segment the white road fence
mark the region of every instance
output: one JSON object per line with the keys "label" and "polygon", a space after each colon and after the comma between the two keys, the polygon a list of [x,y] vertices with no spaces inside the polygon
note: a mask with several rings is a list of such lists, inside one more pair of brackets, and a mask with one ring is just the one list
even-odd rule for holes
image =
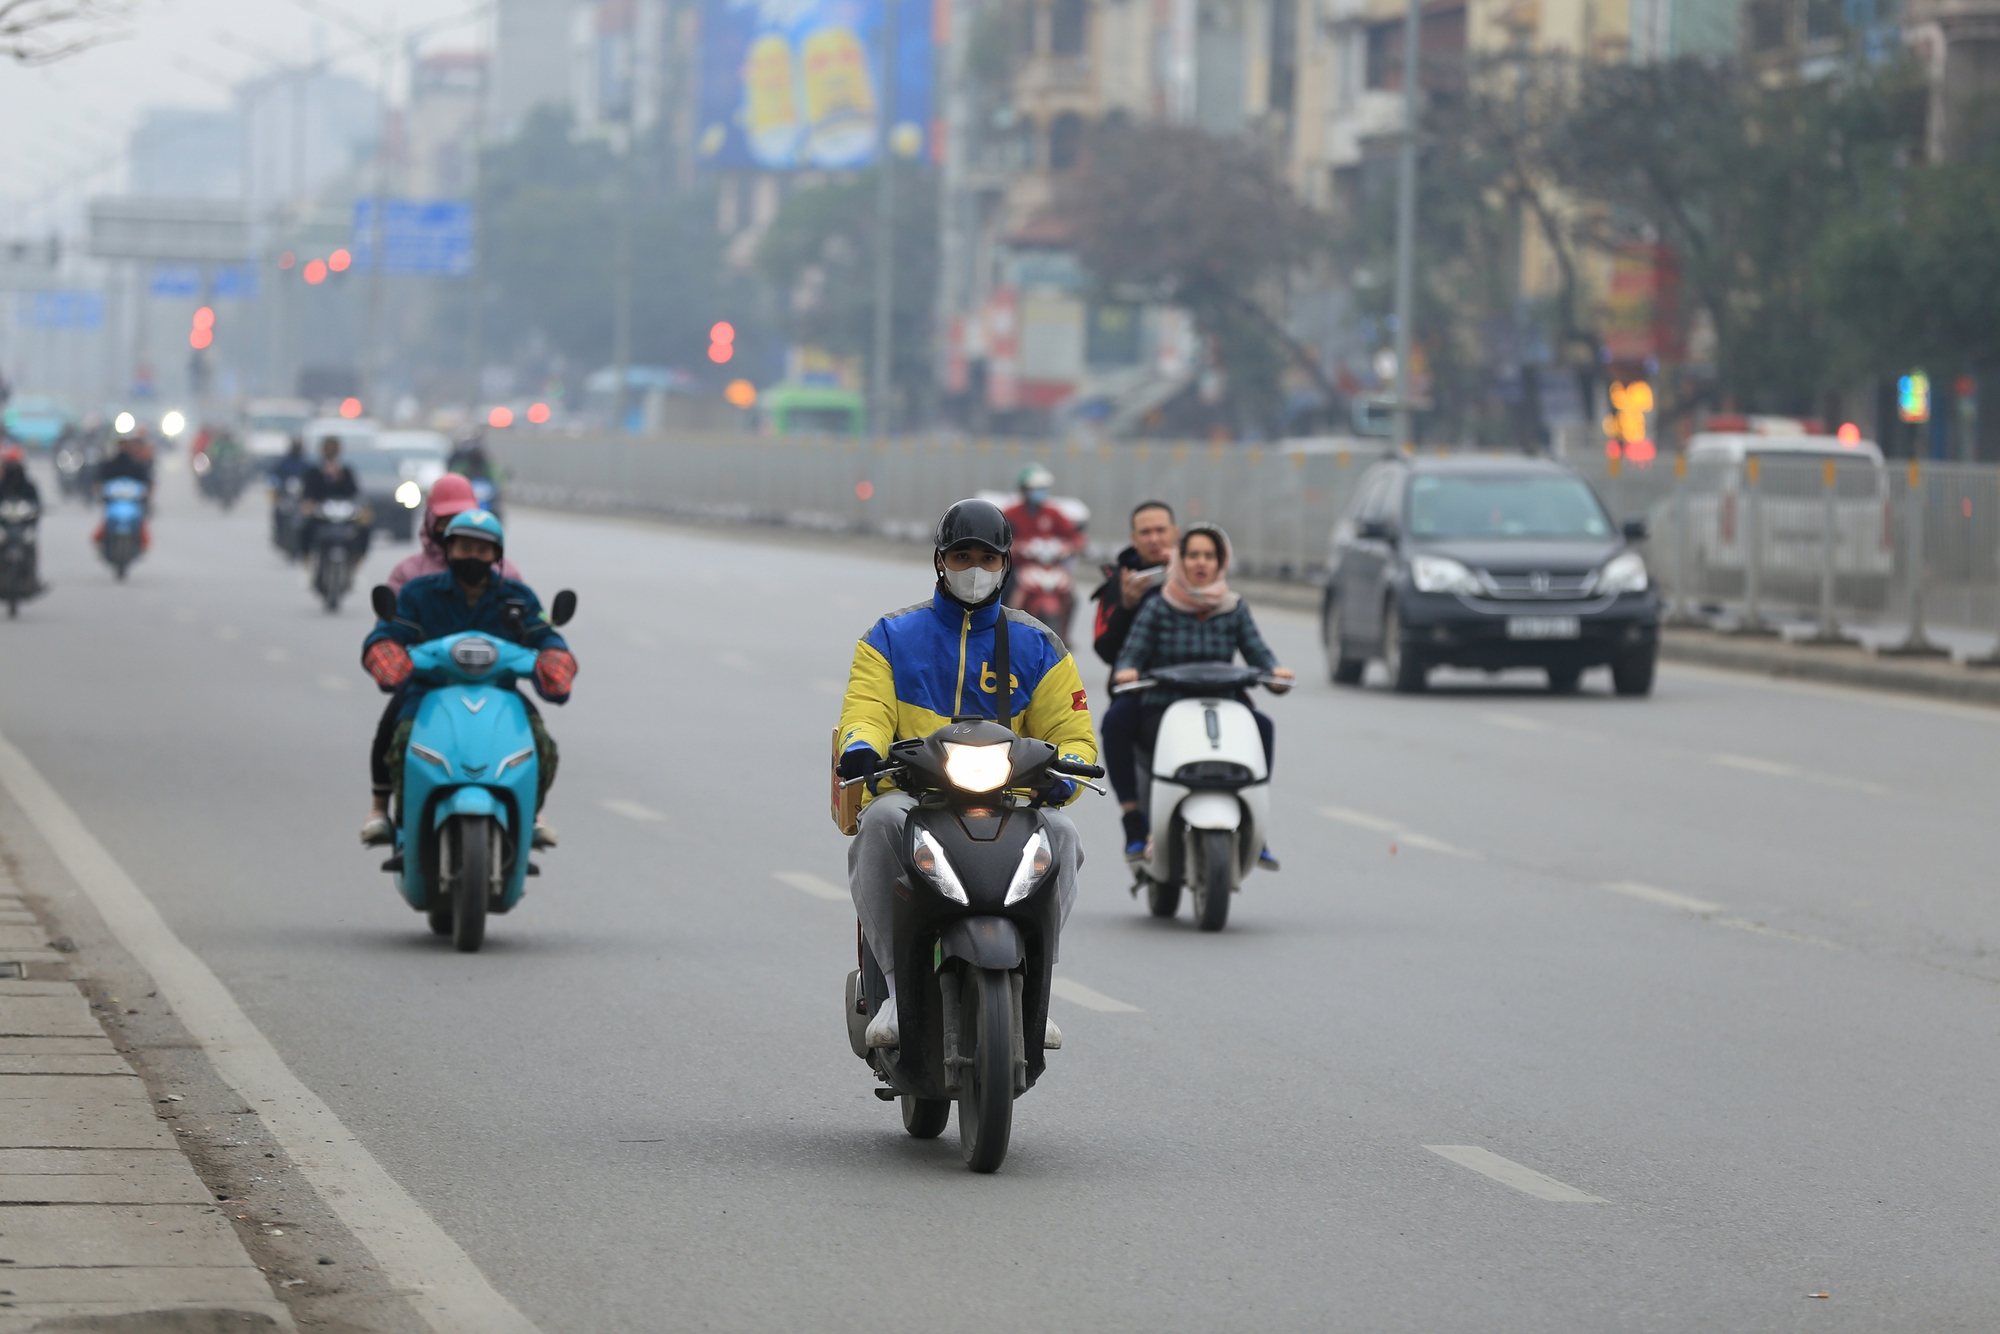
{"label": "white road fence", "polygon": [[[665,436],[570,435],[516,430],[494,435],[488,445],[506,471],[509,493],[531,503],[858,532],[922,541],[949,503],[976,493],[1011,491],[1022,465],[1039,460],[1056,474],[1056,492],[1089,505],[1093,545],[1107,553],[1122,545],[1128,512],[1140,499],[1163,498],[1187,521],[1217,521],[1231,534],[1242,573],[1308,581],[1324,572],[1332,528],[1345,513],[1360,477],[1386,451],[1382,441],[1334,438],[1249,446],[1167,441],[1082,444],[1029,440],[908,437],[888,439],[688,433]],[[1904,621],[1918,596],[1933,623],[1992,628],[2000,614],[2000,468],[1851,458],[1762,458],[1749,465],[1620,467],[1594,453],[1577,463],[1618,518],[1647,520],[1649,566],[1680,609],[1710,616]]]}

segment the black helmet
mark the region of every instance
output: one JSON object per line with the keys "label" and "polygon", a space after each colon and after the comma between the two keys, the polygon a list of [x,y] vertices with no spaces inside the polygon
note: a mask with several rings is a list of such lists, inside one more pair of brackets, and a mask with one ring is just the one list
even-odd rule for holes
{"label": "black helmet", "polygon": [[1011,553],[1013,533],[1011,524],[998,507],[984,500],[968,499],[953,504],[940,519],[935,535],[934,552],[940,556],[952,548],[968,542],[977,543],[1008,557]]}

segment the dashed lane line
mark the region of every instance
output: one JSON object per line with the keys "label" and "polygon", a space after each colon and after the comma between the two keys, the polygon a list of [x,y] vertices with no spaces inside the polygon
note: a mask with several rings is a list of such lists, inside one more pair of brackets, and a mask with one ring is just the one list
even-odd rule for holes
{"label": "dashed lane line", "polygon": [[787,871],[773,872],[774,878],[813,897],[833,901],[849,902],[852,898],[847,890],[810,873]]}
{"label": "dashed lane line", "polygon": [[1095,1011],[1110,1013],[1137,1013],[1144,1012],[1140,1008],[1106,995],[1071,979],[1059,977],[1051,981],[1050,988],[1053,995],[1067,1001]]}
{"label": "dashed lane line", "polygon": [[1326,807],[1321,812],[1328,818],[1357,827],[1393,835],[1401,845],[1468,860],[1483,860],[1482,854],[1458,847],[1442,840],[1408,829],[1398,821],[1365,813],[1342,807]]}
{"label": "dashed lane line", "polygon": [[1523,732],[1541,732],[1549,730],[1547,725],[1537,720],[1522,715],[1502,713],[1487,713],[1482,715],[1482,719],[1490,725]]}
{"label": "dashed lane line", "polygon": [[1570,1203],[1610,1203],[1603,1198],[1581,1190],[1478,1146],[1424,1145],[1425,1149],[1457,1164],[1536,1198],[1551,1202]]}
{"label": "dashed lane line", "polygon": [[1807,770],[1785,763],[1731,753],[1715,752],[1704,757],[1712,764],[1769,777],[1784,778],[1873,795],[1887,795],[1891,790],[1880,784]]}
{"label": "dashed lane line", "polygon": [[622,798],[611,798],[602,801],[603,807],[612,812],[639,822],[655,822],[665,820],[665,815],[640,803]]}
{"label": "dashed lane line", "polygon": [[1724,910],[1723,905],[1674,891],[1634,881],[1600,882],[1599,887],[1614,893],[1676,909],[1700,916],[1711,916]]}

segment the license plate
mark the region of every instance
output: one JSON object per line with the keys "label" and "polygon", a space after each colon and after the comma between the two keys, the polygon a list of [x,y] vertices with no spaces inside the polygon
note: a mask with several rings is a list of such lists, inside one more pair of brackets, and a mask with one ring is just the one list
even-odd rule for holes
{"label": "license plate", "polygon": [[1575,639],[1580,636],[1580,619],[1574,616],[1512,616],[1507,619],[1507,634],[1510,639],[1534,640]]}

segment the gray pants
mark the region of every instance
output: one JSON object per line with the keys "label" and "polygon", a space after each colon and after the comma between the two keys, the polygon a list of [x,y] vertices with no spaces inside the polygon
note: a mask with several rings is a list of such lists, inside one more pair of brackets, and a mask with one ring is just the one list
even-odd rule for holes
{"label": "gray pants", "polygon": [[[867,940],[885,975],[893,971],[894,961],[887,944],[892,939],[894,883],[901,876],[900,843],[909,810],[917,803],[909,794],[891,790],[876,798],[863,812],[858,833],[849,846],[850,891]],[[1059,925],[1066,922],[1077,895],[1076,873],[1083,860],[1080,838],[1072,821],[1058,810],[1043,811],[1058,868]]]}

